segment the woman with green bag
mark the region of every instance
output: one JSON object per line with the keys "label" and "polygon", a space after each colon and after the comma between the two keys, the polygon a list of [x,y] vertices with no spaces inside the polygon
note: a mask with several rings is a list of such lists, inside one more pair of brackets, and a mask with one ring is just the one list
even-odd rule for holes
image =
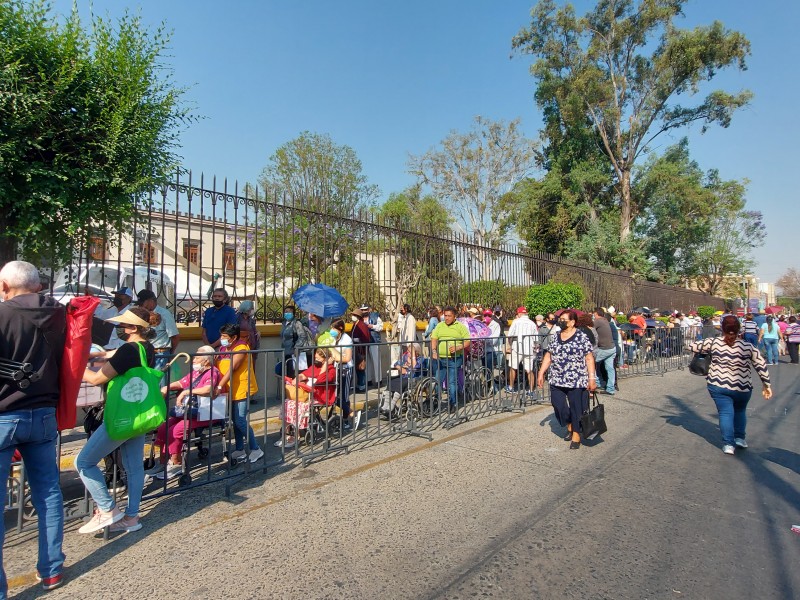
{"label": "woman with green bag", "polygon": [[[97,506],[94,516],[79,529],[79,533],[93,533],[109,526],[109,531],[120,531],[133,532],[142,528],[138,515],[144,483],[144,470],[143,463],[145,434],[131,431],[128,439],[118,439],[119,429],[110,418],[112,396],[115,404],[120,397],[129,401],[119,403],[136,406],[140,403],[130,400],[130,392],[126,392],[127,383],[141,387],[142,381],[148,379],[146,372],[138,382],[125,377],[127,372],[137,369],[151,370],[155,362],[155,349],[148,340],[153,332],[149,324],[149,311],[141,307],[134,307],[108,320],[117,324],[117,334],[124,344],[107,356],[108,360],[97,373],[87,368],[82,380],[97,386],[111,382],[108,389],[104,421],[98,429],[94,431],[75,461],[76,468],[87,490],[94,500]],[[118,448],[127,474],[128,503],[124,514],[117,506],[107,487],[103,472],[98,467],[98,462]],[[111,390],[127,379],[126,383],[112,395]],[[158,391],[158,379],[155,387]]]}

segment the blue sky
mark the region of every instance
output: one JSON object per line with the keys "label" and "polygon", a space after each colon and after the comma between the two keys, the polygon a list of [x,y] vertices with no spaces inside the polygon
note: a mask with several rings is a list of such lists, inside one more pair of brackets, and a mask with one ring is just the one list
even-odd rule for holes
{"label": "blue sky", "polygon": [[[190,88],[187,97],[204,118],[184,132],[182,153],[186,168],[233,181],[255,181],[272,153],[282,144],[305,130],[330,134],[336,143],[353,147],[363,163],[365,175],[381,189],[381,199],[414,183],[407,171],[408,154],[421,154],[438,143],[450,130],[468,130],[475,115],[508,120],[521,116],[526,135],[537,138],[542,119],[533,101],[534,83],[528,72],[529,57],[511,56],[510,38],[528,22],[532,0],[405,0],[396,3],[371,0],[238,1],[200,0],[76,0],[81,13],[117,16],[126,8],[140,11],[145,23],[154,27],[163,21],[174,32],[168,63],[174,68],[176,83]],[[698,127],[660,140],[661,149],[688,134],[692,154],[703,169],[718,168],[725,179],[749,179],[748,209],[763,211],[768,232],[766,245],[755,252],[761,281],[773,281],[790,266],[800,266],[790,235],[792,226],[788,211],[797,212],[797,140],[800,135],[796,110],[800,89],[800,54],[795,25],[800,21],[800,2],[769,0],[755,4],[746,0],[690,0],[686,6],[686,28],[720,19],[727,27],[743,31],[753,44],[747,72],[721,72],[712,85],[731,91],[749,87],[756,95],[753,104],[736,115],[729,129],[715,128],[701,135]],[[61,14],[70,11],[72,0],[55,0],[54,9]],[[581,0],[574,3],[581,14],[593,3]]]}

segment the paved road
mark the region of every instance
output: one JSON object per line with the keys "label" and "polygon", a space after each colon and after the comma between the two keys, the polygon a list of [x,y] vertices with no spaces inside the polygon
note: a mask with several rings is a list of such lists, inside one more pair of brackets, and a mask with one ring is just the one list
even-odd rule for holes
{"label": "paved road", "polygon": [[[438,431],[434,442],[406,438],[382,443],[301,468],[291,464],[245,480],[229,502],[218,484],[150,504],[143,532],[119,536],[108,543],[76,534],[77,523],[67,531],[68,583],[47,598],[520,598],[611,598],[784,599],[800,597],[800,537],[789,530],[800,519],[800,369],[783,365],[773,369],[776,397],[767,403],[757,394],[751,403],[748,437],[751,448],[732,457],[721,454],[713,406],[700,379],[685,372],[624,381],[621,394],[605,399],[610,431],[595,445],[570,452],[546,407],[469,422],[447,432]],[[18,586],[30,581],[36,553],[31,535],[11,539],[5,553],[6,567]],[[38,597],[39,590],[17,588],[20,599]]]}

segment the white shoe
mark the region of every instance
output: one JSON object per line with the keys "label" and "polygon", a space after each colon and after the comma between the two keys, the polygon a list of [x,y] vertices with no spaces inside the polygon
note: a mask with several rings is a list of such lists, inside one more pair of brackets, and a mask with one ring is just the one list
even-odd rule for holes
{"label": "white shoe", "polygon": [[264,456],[264,452],[262,449],[258,448],[256,449],[251,451],[249,455],[249,461],[250,463],[254,463],[256,462]]}
{"label": "white shoe", "polygon": [[232,460],[237,462],[244,458],[246,456],[244,451],[243,450],[241,451],[233,451],[231,454],[231,458]]}
{"label": "white shoe", "polygon": [[124,513],[115,507],[110,512],[96,511],[92,518],[81,527],[77,531],[83,534],[96,532],[117,522],[124,518]]}
{"label": "white shoe", "polygon": [[741,438],[735,438],[734,441],[735,446],[741,448],[748,448],[748,445],[745,439]]}
{"label": "white shoe", "polygon": [[146,476],[151,476],[156,475],[164,471],[165,466],[161,463],[157,463],[155,466],[150,469],[145,470],[145,472],[144,472]]}
{"label": "white shoe", "polygon": [[155,475],[155,478],[161,480],[167,479],[171,479],[182,474],[182,467],[177,465],[169,465],[165,470]]}
{"label": "white shoe", "polygon": [[358,429],[359,425],[361,421],[362,413],[362,411],[358,410],[355,414],[353,418],[353,429]]}
{"label": "white shoe", "polygon": [[730,455],[734,455],[735,453],[735,449],[733,445],[725,444],[727,445],[723,445],[722,449],[723,453]]}

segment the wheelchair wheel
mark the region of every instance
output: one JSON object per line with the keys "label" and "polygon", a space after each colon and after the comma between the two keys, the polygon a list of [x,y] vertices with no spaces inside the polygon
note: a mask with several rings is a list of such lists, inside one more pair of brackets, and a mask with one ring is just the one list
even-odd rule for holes
{"label": "wheelchair wheel", "polygon": [[312,446],[315,441],[315,436],[313,426],[310,426],[306,431],[304,438],[305,444],[308,446]]}
{"label": "wheelchair wheel", "polygon": [[183,473],[179,478],[178,485],[179,483],[179,487],[185,487],[191,485],[192,481],[192,478],[190,473]]}
{"label": "wheelchair wheel", "polygon": [[468,388],[471,399],[476,400],[483,399],[489,396],[491,392],[492,378],[491,374],[487,368],[481,367],[470,372],[468,376]]}
{"label": "wheelchair wheel", "polygon": [[438,385],[435,379],[431,377],[427,377],[418,382],[413,398],[412,403],[417,414],[423,418],[428,418],[435,414],[439,406],[438,389]]}
{"label": "wheelchair wheel", "polygon": [[326,423],[327,436],[338,436],[343,427],[343,420],[341,414],[332,414],[328,419]]}

